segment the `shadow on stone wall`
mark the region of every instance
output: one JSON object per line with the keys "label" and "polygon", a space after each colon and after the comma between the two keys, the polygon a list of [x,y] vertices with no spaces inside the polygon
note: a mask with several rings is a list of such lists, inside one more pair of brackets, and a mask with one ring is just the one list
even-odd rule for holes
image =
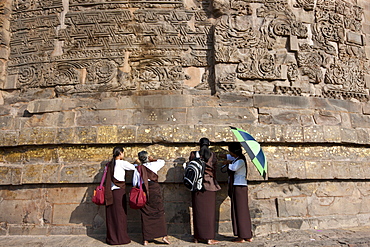
{"label": "shadow on stone wall", "polygon": [[[186,189],[182,182],[184,170],[183,164],[189,160],[183,157],[179,157],[173,160],[172,166],[167,163],[160,175],[163,179],[160,183],[164,200],[166,219],[168,231],[168,235],[189,235],[193,233],[192,228],[192,219],[191,192]],[[85,227],[87,235],[98,240],[103,241],[106,233],[105,218],[105,206],[96,206],[91,200],[95,187],[100,183],[107,160],[100,163],[100,168],[94,178],[94,184],[90,184],[83,195],[79,204],[72,212],[70,216],[69,223]],[[223,189],[217,192],[216,209],[216,233],[223,232],[225,225],[230,223],[227,221],[229,208],[221,208],[227,200],[227,185],[224,180],[228,178],[221,172],[222,160],[217,163],[217,179]],[[127,214],[128,232],[131,238],[135,241],[141,241],[141,220],[140,211],[132,209],[128,205]],[[132,186],[131,182],[133,173],[132,171],[126,171],[126,197],[128,201],[129,192]],[[224,153],[225,150],[211,150],[218,153],[220,152]]]}
{"label": "shadow on stone wall", "polygon": [[92,198],[94,191],[96,187],[100,182],[102,178],[105,166],[107,164],[108,160],[101,162],[99,171],[94,178],[94,184],[89,185],[85,192],[85,193],[80,203],[71,214],[70,218],[69,223],[75,224],[79,224],[86,227],[86,235],[93,237],[99,235],[106,235],[105,216],[105,206],[98,206],[92,203]]}

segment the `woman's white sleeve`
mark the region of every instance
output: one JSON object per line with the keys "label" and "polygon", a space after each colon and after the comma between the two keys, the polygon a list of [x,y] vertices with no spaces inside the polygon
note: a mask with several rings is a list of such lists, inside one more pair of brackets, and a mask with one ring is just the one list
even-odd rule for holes
{"label": "woman's white sleeve", "polygon": [[134,165],[126,161],[124,161],[123,164],[123,168],[126,170],[135,170],[136,169]]}
{"label": "woman's white sleeve", "polygon": [[152,171],[156,173],[165,165],[165,161],[160,159],[159,159],[156,161],[150,162],[145,164],[145,166],[151,170]]}
{"label": "woman's white sleeve", "polygon": [[241,168],[244,164],[244,161],[240,159],[230,164],[229,165],[229,169],[232,171],[236,171]]}

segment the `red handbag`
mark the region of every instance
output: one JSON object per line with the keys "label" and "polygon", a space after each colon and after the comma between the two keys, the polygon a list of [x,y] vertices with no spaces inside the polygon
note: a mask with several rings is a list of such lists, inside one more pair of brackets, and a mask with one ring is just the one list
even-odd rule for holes
{"label": "red handbag", "polygon": [[140,175],[140,179],[139,184],[140,184],[139,188],[137,187],[132,187],[130,191],[129,202],[130,208],[135,209],[139,209],[144,207],[146,203],[147,199],[146,194],[143,190],[142,185],[142,179],[140,171],[141,171],[141,166],[139,166],[138,169],[138,171]]}
{"label": "red handbag", "polygon": [[108,165],[109,163],[105,166],[105,168],[104,173],[100,184],[101,185],[97,186],[92,197],[92,202],[96,204],[97,205],[104,205],[105,203],[105,189],[104,184],[103,186],[106,177]]}

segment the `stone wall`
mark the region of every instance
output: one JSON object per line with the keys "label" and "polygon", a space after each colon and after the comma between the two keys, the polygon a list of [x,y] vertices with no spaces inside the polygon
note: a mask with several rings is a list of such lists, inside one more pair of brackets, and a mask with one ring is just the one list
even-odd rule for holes
{"label": "stone wall", "polygon": [[[233,126],[248,130],[261,144],[269,163],[268,180],[262,180],[254,166],[248,163],[250,206],[255,233],[259,235],[285,230],[370,225],[370,199],[370,106],[369,99],[370,77],[369,65],[370,5],[369,1],[312,1],[308,0],[238,1],[91,1],[68,0],[52,1],[30,1],[0,0],[0,188],[0,234],[104,234],[104,208],[91,203],[91,194],[101,178],[103,165],[110,157],[113,146],[124,145],[128,161],[133,161],[139,151],[146,149],[154,156],[165,159],[166,165],[160,172],[160,181],[165,197],[166,217],[170,234],[191,234],[191,214],[190,195],[181,184],[183,172],[182,165],[201,137],[210,137],[215,152],[225,154],[227,143],[235,140],[228,126]],[[226,175],[218,169],[218,178],[222,186],[217,202],[218,233],[231,233],[230,204],[227,194]],[[140,219],[137,211],[129,209],[129,232],[140,233]]]}

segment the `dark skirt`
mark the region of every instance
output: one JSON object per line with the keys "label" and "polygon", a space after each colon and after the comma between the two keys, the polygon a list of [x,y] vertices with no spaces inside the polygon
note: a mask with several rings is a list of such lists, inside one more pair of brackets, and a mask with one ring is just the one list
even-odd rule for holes
{"label": "dark skirt", "polygon": [[215,239],[216,210],[216,191],[205,191],[201,192],[197,192],[192,192],[192,200],[193,216],[194,238],[201,240],[206,240]]}
{"label": "dark skirt", "polygon": [[233,186],[232,196],[231,201],[231,211],[233,231],[234,235],[240,238],[248,239],[252,237],[252,227],[250,213],[248,203],[248,186]]}
{"label": "dark skirt", "polygon": [[107,235],[106,242],[111,245],[116,245],[127,244],[131,242],[131,241],[127,233],[127,207],[125,189],[116,189],[112,191],[113,195],[113,204],[106,207],[106,219]]}
{"label": "dark skirt", "polygon": [[149,199],[144,207],[140,209],[141,213],[142,229],[143,239],[147,241],[155,238],[167,236],[167,228],[165,218],[164,205],[160,186],[157,182],[149,181]]}

